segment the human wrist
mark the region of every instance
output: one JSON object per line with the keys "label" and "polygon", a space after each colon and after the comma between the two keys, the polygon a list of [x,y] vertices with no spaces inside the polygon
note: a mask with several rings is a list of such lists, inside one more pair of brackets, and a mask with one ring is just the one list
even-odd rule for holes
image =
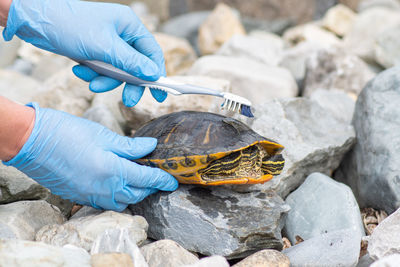
{"label": "human wrist", "polygon": [[4,97],[0,96],[0,160],[7,161],[15,157],[22,148],[28,139],[33,129],[35,121],[35,111],[33,108],[21,105],[16,103],[9,100]]}
{"label": "human wrist", "polygon": [[0,0],[0,26],[6,27],[7,21],[9,11],[12,1],[13,0]]}

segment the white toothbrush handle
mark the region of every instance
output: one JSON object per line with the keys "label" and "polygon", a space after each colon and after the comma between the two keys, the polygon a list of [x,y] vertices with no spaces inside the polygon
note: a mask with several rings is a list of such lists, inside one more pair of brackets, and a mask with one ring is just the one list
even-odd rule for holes
{"label": "white toothbrush handle", "polygon": [[149,87],[154,88],[161,87],[160,89],[166,91],[175,95],[186,94],[195,94],[212,95],[216,96],[223,97],[223,94],[215,90],[203,87],[176,82],[168,78],[162,77],[157,81],[154,82],[150,81],[146,81],[136,77],[122,70],[117,68],[110,64],[101,61],[93,60],[82,60],[84,61],[74,60],[77,62],[90,68],[98,73],[102,75],[107,76],[120,81],[139,86]]}

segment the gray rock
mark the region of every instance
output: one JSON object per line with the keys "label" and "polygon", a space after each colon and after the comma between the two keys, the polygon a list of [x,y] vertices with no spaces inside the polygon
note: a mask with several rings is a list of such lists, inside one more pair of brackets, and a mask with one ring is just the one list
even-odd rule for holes
{"label": "gray rock", "polygon": [[93,99],[91,103],[91,107],[93,108],[98,106],[102,107],[106,107],[112,114],[114,118],[115,118],[122,129],[123,130],[125,130],[125,126],[126,122],[122,115],[119,107],[119,103],[122,99],[122,95],[123,85],[120,86],[110,91],[102,93],[99,93],[95,94]]}
{"label": "gray rock", "polygon": [[36,232],[45,225],[54,224],[60,224],[64,222],[64,218],[58,208],[57,208],[42,200],[38,200],[36,201],[23,201],[2,205],[0,205],[0,238],[12,238],[30,240],[34,240]]}
{"label": "gray rock", "polygon": [[32,74],[33,66],[34,65],[30,62],[23,59],[17,58],[13,63],[13,64],[8,66],[6,69],[23,74],[28,76]]}
{"label": "gray rock", "polygon": [[264,32],[263,36],[261,33],[257,33],[252,36],[236,35],[223,44],[223,46],[218,50],[216,54],[233,57],[242,57],[249,58],[262,63],[272,66],[277,66],[281,59],[284,45],[283,41],[279,36]]}
{"label": "gray rock", "polygon": [[212,256],[203,258],[199,261],[193,264],[181,266],[184,267],[228,267],[230,266],[228,262],[224,257],[216,255],[217,256]]}
{"label": "gray rock", "polygon": [[254,119],[242,119],[255,131],[261,135],[276,141],[285,146],[283,153],[285,160],[285,166],[282,173],[266,183],[255,185],[235,187],[235,190],[245,191],[260,190],[274,190],[284,198],[292,191],[302,184],[306,177],[313,172],[320,172],[329,175],[337,168],[346,152],[350,150],[355,141],[355,135],[354,128],[346,123],[337,120],[332,116],[330,112],[306,98],[293,98],[269,101],[254,107]]}
{"label": "gray rock", "polygon": [[254,104],[260,104],[272,98],[292,97],[297,96],[298,92],[297,84],[289,71],[283,68],[269,66],[247,58],[237,58],[214,55],[202,57],[195,62],[189,72],[190,75],[204,75],[227,80],[231,82],[232,93],[244,96],[250,100]]}
{"label": "gray rock", "polygon": [[84,118],[88,119],[101,124],[112,131],[117,133],[121,135],[124,135],[123,131],[121,127],[116,119],[110,110],[105,106],[102,106],[98,105],[93,107],[92,107],[85,111],[83,115]]}
{"label": "gray rock", "polygon": [[394,254],[385,257],[375,262],[370,266],[372,267],[395,267],[399,266],[400,258],[400,254]]}
{"label": "gray rock", "polygon": [[371,258],[368,253],[366,254],[360,258],[358,262],[356,267],[370,267],[371,265],[374,261],[372,258],[371,260]]}
{"label": "gray rock", "polygon": [[356,97],[369,80],[371,80],[375,75],[369,68],[367,64],[357,57],[353,55],[347,54],[344,50],[337,48],[331,48],[317,51],[308,58],[306,65],[306,75],[304,83],[304,88],[303,95],[308,96],[316,90],[321,89],[329,90],[334,89],[342,90]]}
{"label": "gray rock", "polygon": [[309,23],[300,25],[290,28],[284,32],[283,37],[286,43],[290,46],[294,46],[302,42],[311,42],[320,47],[328,48],[334,46],[341,45],[341,40],[334,34],[324,29],[314,22]]}
{"label": "gray rock", "polygon": [[94,241],[90,251],[91,255],[101,253],[115,253],[113,252],[121,253],[125,253],[129,255],[132,260],[135,267],[149,267],[145,259],[140,250],[134,241],[130,237],[128,229],[123,228],[121,229],[107,229]]}
{"label": "gray rock", "polygon": [[361,207],[371,207],[384,210],[389,214],[395,210],[400,206],[400,186],[399,188],[400,156],[398,146],[400,138],[400,105],[399,107],[400,95],[399,89],[400,83],[400,67],[386,70],[380,74],[365,87],[359,96],[357,101],[353,119],[353,124],[355,128],[357,136],[357,142],[354,148],[347,154],[335,176],[339,181],[343,181],[351,187]]}
{"label": "gray rock", "polygon": [[80,248],[69,246],[63,248],[51,246],[43,243],[29,241],[8,239],[10,240],[0,240],[0,266],[36,267],[41,267],[45,266],[48,267],[55,266],[74,267],[78,266],[87,267],[91,267],[90,260],[90,255],[84,250]]}
{"label": "gray rock", "polygon": [[286,219],[285,228],[286,235],[294,245],[296,242],[296,235],[300,236],[304,240],[319,236],[324,233],[328,233],[345,229],[350,229],[353,235],[360,238],[365,235],[359,207],[351,190],[348,186],[335,181],[331,178],[320,173],[313,173],[307,177],[303,184],[286,198],[286,202],[291,208]]}
{"label": "gray rock", "polygon": [[37,80],[44,82],[50,77],[58,73],[60,69],[64,69],[67,66],[69,66],[69,71],[72,72],[71,67],[77,64],[77,63],[66,57],[56,54],[51,53],[47,53],[41,57],[34,63],[32,71],[31,76]]}
{"label": "gray rock", "polygon": [[198,44],[197,40],[198,36],[198,30],[201,24],[204,22],[211,12],[209,11],[199,11],[197,12],[192,12],[178,16],[172,18],[164,23],[161,27],[161,32],[183,38],[187,39],[197,52],[199,54]]}
{"label": "gray rock", "polygon": [[39,103],[43,107],[56,109],[78,116],[82,116],[85,111],[90,107],[90,103],[94,96],[94,94],[88,88],[88,84],[75,76],[72,71],[70,66],[59,71],[45,81],[43,85],[44,91],[36,95],[33,100]]}
{"label": "gray rock", "polygon": [[393,10],[400,10],[400,5],[399,1],[395,0],[361,0],[357,8],[357,11],[360,13],[370,8],[377,7],[381,7]]}
{"label": "gray rock", "polygon": [[36,241],[39,241],[58,246],[63,246],[66,244],[71,244],[83,248],[88,251],[91,249],[93,243],[97,237],[104,233],[107,229],[120,228],[128,228],[130,238],[139,244],[147,238],[146,232],[148,227],[146,220],[140,216],[132,216],[111,211],[107,211],[97,215],[91,215],[72,219],[61,225],[48,225],[39,230],[36,235]]}
{"label": "gray rock", "polygon": [[341,90],[324,90],[320,89],[315,91],[310,95],[310,100],[317,102],[321,106],[329,111],[337,120],[350,124],[352,119],[355,107],[355,100],[343,91]]}
{"label": "gray rock", "polygon": [[160,193],[152,195],[136,205],[129,205],[133,213],[143,215],[149,222],[149,236],[155,239],[172,239],[188,250],[198,252],[205,255],[220,255],[229,258],[240,258],[263,248],[282,248],[281,233],[283,220],[282,215],[288,211],[288,206],[284,204],[281,198],[271,191],[264,193],[257,192],[247,193],[238,193],[222,187],[206,188],[181,185],[177,191],[170,193]]}
{"label": "gray rock", "polygon": [[15,168],[10,166],[6,166],[0,163],[0,204],[4,204],[22,200],[33,200],[46,199],[50,194],[48,190],[40,185],[30,178]]}
{"label": "gray rock", "polygon": [[289,257],[291,266],[295,267],[300,266],[354,266],[357,264],[360,250],[360,236],[354,235],[352,230],[348,229],[346,230],[341,230],[321,235],[307,240],[287,249],[283,250],[283,253]]}
{"label": "gray rock", "polygon": [[74,214],[69,218],[70,220],[75,219],[77,219],[81,217],[85,217],[93,215],[98,215],[104,212],[103,210],[92,208],[94,207],[88,206],[83,206]]}
{"label": "gray rock", "polygon": [[290,262],[288,257],[282,253],[276,250],[266,249],[264,249],[253,254],[242,260],[233,266],[234,267],[245,267],[249,266],[260,267],[267,267],[271,266],[282,267],[290,267]]}
{"label": "gray rock", "polygon": [[[382,67],[389,68],[396,65],[400,64],[400,42],[398,38],[400,35],[400,24],[395,26],[387,29],[379,34],[376,38],[375,55],[376,60]],[[400,15],[400,9],[399,12]],[[400,1],[399,4],[400,6]]]}
{"label": "gray rock", "polygon": [[6,70],[0,69],[0,95],[1,95],[9,99],[22,104],[25,104],[32,101],[37,94],[43,90],[40,88],[41,84],[33,78],[11,70]]}
{"label": "gray rock", "polygon": [[294,25],[294,21],[287,17],[276,19],[267,20],[263,19],[255,19],[254,17],[250,17],[244,16],[246,17],[241,17],[241,20],[245,28],[246,32],[257,31],[262,31],[276,34],[281,36],[285,30],[286,30]]}
{"label": "gray rock", "polygon": [[160,240],[142,247],[141,250],[146,260],[150,267],[173,267],[196,263],[199,261],[197,257],[185,249],[177,243],[171,240]]}
{"label": "gray rock", "polygon": [[287,48],[283,51],[282,58],[278,66],[288,69],[296,80],[300,88],[304,87],[303,86],[303,81],[305,76],[306,70],[306,61],[309,56],[320,49],[322,49],[322,46],[310,41],[303,41],[295,46]]}
{"label": "gray rock", "polygon": [[375,52],[374,50],[377,36],[384,30],[400,23],[400,17],[398,11],[381,7],[372,7],[359,14],[356,18],[351,29],[344,39],[344,44],[348,53],[356,55],[360,57],[364,60],[371,63],[375,62]]}
{"label": "gray rock", "polygon": [[[22,40],[15,36],[11,41],[7,42],[2,38],[0,38],[0,68],[2,68],[10,65],[14,62],[17,57],[17,53]],[[4,27],[0,27],[0,31],[3,32]]]}
{"label": "gray rock", "polygon": [[368,241],[368,252],[371,258],[375,260],[380,259],[393,254],[400,254],[400,236],[396,233],[400,233],[400,209],[399,209],[385,219],[375,228]]}

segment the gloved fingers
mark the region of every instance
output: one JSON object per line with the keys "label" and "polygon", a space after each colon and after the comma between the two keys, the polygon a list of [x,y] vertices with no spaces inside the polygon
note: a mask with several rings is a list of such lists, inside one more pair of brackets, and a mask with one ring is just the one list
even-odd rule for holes
{"label": "gloved fingers", "polygon": [[143,157],[152,152],[155,148],[157,144],[157,139],[149,137],[139,137],[133,138],[129,137],[121,136],[112,132],[111,133],[109,138],[107,144],[109,146],[108,149],[116,155],[125,159],[132,160],[138,159]]}
{"label": "gloved fingers", "polygon": [[91,81],[89,85],[89,89],[93,92],[97,93],[106,92],[114,89],[120,85],[122,84],[122,82],[109,77],[103,76],[97,76]]}
{"label": "gloved fingers", "polygon": [[72,69],[73,73],[79,78],[87,82],[88,82],[92,81],[95,77],[99,76],[99,74],[88,67],[81,65],[75,65]]}
{"label": "gloved fingers", "polygon": [[116,36],[114,42],[115,42],[113,46],[114,51],[111,51],[111,55],[105,55],[104,58],[106,63],[109,63],[131,74],[136,77],[146,80],[155,81],[160,77],[160,71],[158,66],[152,60],[141,53],[131,46],[125,41],[118,36]]}
{"label": "gloved fingers", "polygon": [[142,87],[130,84],[126,84],[123,91],[122,95],[122,99],[125,106],[129,107],[133,107],[134,106],[138,103],[142,96],[144,91],[144,87]]}
{"label": "gloved fingers", "polygon": [[150,91],[155,100],[158,101],[160,103],[164,101],[167,97],[167,92],[157,89],[150,89]]}
{"label": "gloved fingers", "polygon": [[127,160],[123,160],[122,164],[126,171],[126,177],[124,177],[128,185],[135,187],[142,188],[152,188],[165,191],[172,191],[176,190],[178,186],[178,182],[173,176],[166,172],[158,168],[149,167],[136,164]]}
{"label": "gloved fingers", "polygon": [[131,204],[135,204],[141,201],[148,196],[159,191],[159,190],[152,188],[138,188],[127,185],[123,190],[122,192],[118,192],[115,196],[115,199],[117,202]]}

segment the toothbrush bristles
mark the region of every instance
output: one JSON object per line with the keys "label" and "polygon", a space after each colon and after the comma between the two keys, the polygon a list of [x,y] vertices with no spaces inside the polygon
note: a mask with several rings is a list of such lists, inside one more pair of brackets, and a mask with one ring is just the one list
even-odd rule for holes
{"label": "toothbrush bristles", "polygon": [[237,112],[245,116],[250,117],[254,117],[254,116],[251,111],[251,107],[247,105],[240,103],[230,99],[225,98],[223,103],[221,104],[221,108],[224,109],[235,112]]}

